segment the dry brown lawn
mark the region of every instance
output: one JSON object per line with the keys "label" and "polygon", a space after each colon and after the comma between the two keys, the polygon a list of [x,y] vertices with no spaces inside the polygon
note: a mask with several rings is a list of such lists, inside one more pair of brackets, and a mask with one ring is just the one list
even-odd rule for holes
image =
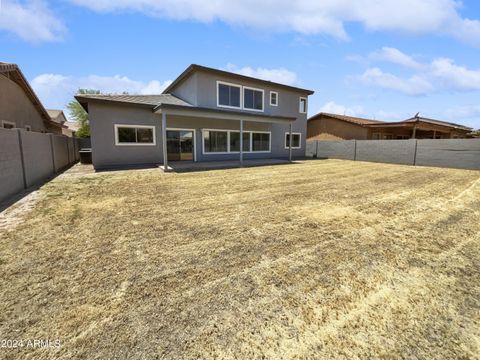
{"label": "dry brown lawn", "polygon": [[80,165],[42,187],[37,202],[21,219],[0,230],[0,310],[0,337],[4,339],[60,339],[61,347],[46,349],[0,349],[0,358],[166,359],[183,358],[219,359],[394,358],[427,359],[479,358],[480,351],[480,172],[330,160],[288,165],[165,175],[158,170],[84,173]]}

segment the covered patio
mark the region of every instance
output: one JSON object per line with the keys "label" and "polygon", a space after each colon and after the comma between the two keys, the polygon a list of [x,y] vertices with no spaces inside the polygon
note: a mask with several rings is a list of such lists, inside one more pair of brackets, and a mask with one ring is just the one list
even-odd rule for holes
{"label": "covered patio", "polygon": [[[297,119],[294,117],[274,116],[261,114],[254,114],[230,110],[221,110],[191,106],[167,104],[161,104],[154,109],[154,113],[161,116],[161,136],[163,155],[163,164],[159,167],[165,171],[185,171],[214,169],[249,166],[270,165],[282,163],[287,163],[292,161],[292,142],[289,142],[288,153],[288,160],[283,160],[275,159],[276,155],[271,152],[272,134],[270,130],[269,147],[269,151],[263,151],[271,154],[273,158],[251,159],[245,159],[245,153],[254,154],[252,143],[250,143],[250,151],[246,152],[244,149],[244,133],[248,136],[249,131],[245,130],[245,124],[279,124],[288,125],[289,139],[292,139],[292,123]],[[237,157],[237,160],[229,158],[224,160],[202,161],[198,161],[197,153],[201,147],[203,157],[205,149],[203,142],[200,147],[196,142],[195,137],[195,128],[202,130],[203,126],[199,126],[203,120],[208,120],[225,121],[224,125],[228,131],[233,131],[239,134],[239,138],[238,151],[227,152],[229,157]],[[167,133],[173,128],[180,131],[185,130],[185,127],[180,128],[176,125],[175,118],[189,119],[191,125],[190,129],[193,134],[193,144],[190,145],[194,152],[190,158],[185,158],[192,161],[172,161],[167,145],[168,145]],[[181,155],[178,160],[182,159]]]}
{"label": "covered patio", "polygon": [[415,117],[406,121],[396,122],[384,122],[363,125],[369,129],[369,138],[377,140],[388,139],[444,139],[464,137],[471,129],[456,124],[419,117]]}

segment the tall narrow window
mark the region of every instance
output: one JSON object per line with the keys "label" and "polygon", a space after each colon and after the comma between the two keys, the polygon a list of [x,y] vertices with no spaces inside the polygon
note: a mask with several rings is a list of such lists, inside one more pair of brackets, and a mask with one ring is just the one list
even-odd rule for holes
{"label": "tall narrow window", "polygon": [[307,98],[305,98],[301,97],[299,101],[299,112],[302,113],[307,113]]}
{"label": "tall narrow window", "polygon": [[[293,149],[297,149],[301,148],[301,134],[299,133],[292,133],[292,147]],[[288,132],[286,133],[285,134],[285,148],[289,148],[290,146],[290,133]]]}
{"label": "tall narrow window", "polygon": [[270,94],[270,105],[273,106],[278,106],[278,92],[271,91]]}
{"label": "tall narrow window", "polygon": [[217,105],[221,107],[227,107],[240,108],[241,104],[241,98],[240,100],[241,90],[241,86],[221,82],[217,82]]}
{"label": "tall narrow window", "polygon": [[121,125],[115,124],[115,135],[116,145],[155,145],[155,126],[131,125]]}
{"label": "tall narrow window", "polygon": [[263,97],[264,93],[263,90],[246,87],[244,87],[244,108],[250,110],[263,111]]}

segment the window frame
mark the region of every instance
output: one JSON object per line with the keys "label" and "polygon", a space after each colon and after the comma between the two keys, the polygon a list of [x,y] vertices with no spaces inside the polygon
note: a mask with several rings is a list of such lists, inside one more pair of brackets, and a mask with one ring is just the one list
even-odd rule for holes
{"label": "window frame", "polygon": [[[292,146],[292,149],[299,149],[303,148],[300,146],[302,145],[301,140],[301,136],[302,134],[298,132],[292,132],[292,138],[294,135],[298,135],[299,137],[299,145],[298,147]],[[284,143],[285,149],[290,149],[289,145],[288,147],[287,144],[287,136],[291,133],[289,132],[285,132]]]}
{"label": "window frame", "polygon": [[[308,110],[308,101],[307,97],[300,97],[299,100],[299,113],[303,114],[307,114]],[[305,107],[304,111],[302,111],[302,100],[305,100]]]}
{"label": "window frame", "polygon": [[[241,151],[231,151],[230,134],[233,132],[240,133],[240,130],[232,129],[217,129],[207,128],[201,129],[202,139],[202,155],[218,155],[235,154],[239,154]],[[271,131],[265,131],[247,130],[242,133],[249,133],[249,137],[250,143],[249,145],[250,151],[243,151],[243,153],[271,153],[272,135]],[[227,132],[227,152],[205,152],[205,132],[212,131]],[[269,134],[269,150],[253,151],[253,133]]]}
{"label": "window frame", "polygon": [[[121,124],[114,124],[114,126],[115,146],[156,146],[156,130],[155,126],[151,125],[143,125]],[[119,134],[118,129],[120,128],[131,128],[138,129],[136,128],[147,129],[152,129],[153,135],[153,142],[151,143],[144,143],[134,142],[136,143],[128,142],[130,143],[123,142],[119,142]]]}
{"label": "window frame", "polygon": [[[269,102],[270,106],[277,107],[278,107],[279,97],[279,92],[275,91],[270,91],[270,100]],[[272,94],[276,94],[276,102],[274,105],[272,102]]]}
{"label": "window frame", "polygon": [[[14,122],[3,120],[1,121],[2,125],[2,128],[9,130],[16,129],[17,127],[16,128],[16,123]],[[12,128],[5,128],[4,126],[5,124],[13,126]]]}
{"label": "window frame", "polygon": [[[242,86],[242,98],[243,96],[242,109],[244,110],[258,112],[264,112],[265,110],[265,90],[248,86]],[[245,95],[244,93],[246,89],[249,90],[258,91],[262,93],[262,109],[257,109],[249,108],[245,107]]]}
{"label": "window frame", "polygon": [[[216,83],[217,103],[217,107],[233,109],[242,109],[243,107],[243,86],[238,84],[231,83],[219,80],[217,80]],[[219,103],[219,86],[220,84],[239,88],[240,90],[239,95],[240,97],[239,102],[239,106],[237,107],[238,106],[223,105]]]}

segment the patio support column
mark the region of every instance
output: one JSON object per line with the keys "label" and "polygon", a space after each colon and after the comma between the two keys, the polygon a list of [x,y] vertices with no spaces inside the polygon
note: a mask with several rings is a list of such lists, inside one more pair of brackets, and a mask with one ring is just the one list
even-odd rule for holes
{"label": "patio support column", "polygon": [[243,165],[243,120],[240,120],[240,146],[239,153],[240,167],[244,166]]}
{"label": "patio support column", "polygon": [[167,118],[166,114],[163,110],[162,113],[161,132],[162,137],[162,141],[163,161],[164,171],[168,171],[167,147],[166,127],[166,122]]}
{"label": "patio support column", "polygon": [[292,141],[293,143],[292,134],[292,125],[290,122],[289,129],[289,160],[291,163],[292,159]]}
{"label": "patio support column", "polygon": [[436,130],[434,130],[433,133],[433,139],[436,139]]}
{"label": "patio support column", "polygon": [[415,139],[416,137],[416,126],[414,126],[413,129],[412,135],[412,139]]}

